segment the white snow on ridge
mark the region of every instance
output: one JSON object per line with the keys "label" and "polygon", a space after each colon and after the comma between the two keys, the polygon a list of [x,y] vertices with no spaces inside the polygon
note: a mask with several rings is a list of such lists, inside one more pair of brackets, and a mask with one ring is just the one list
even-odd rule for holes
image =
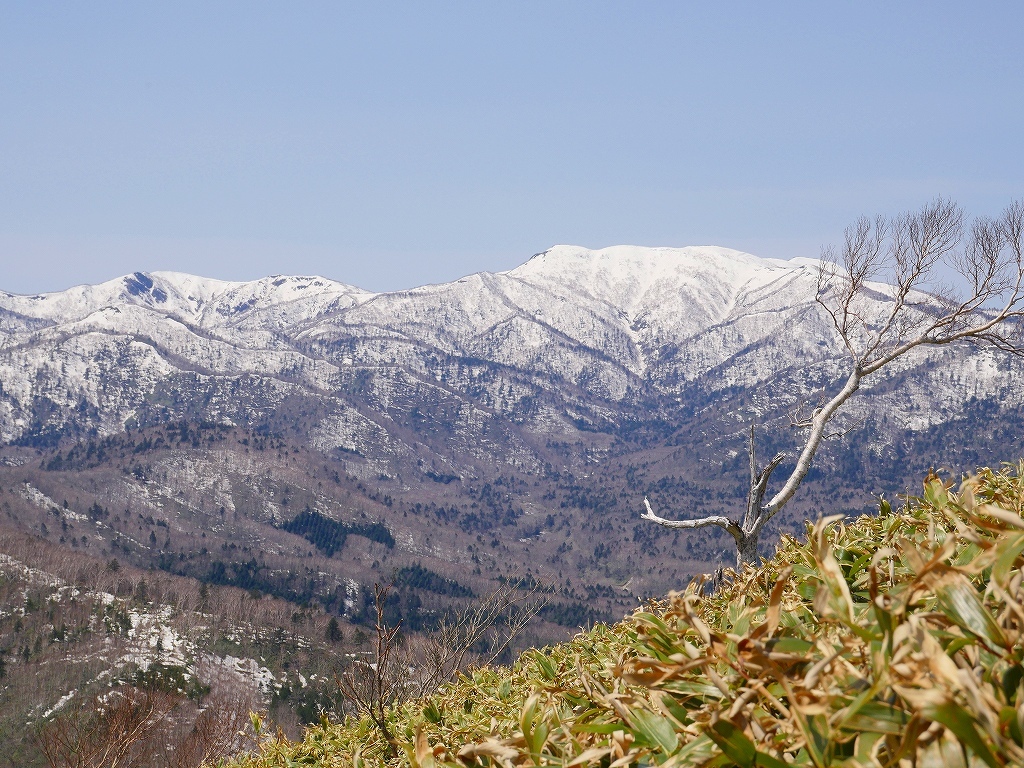
{"label": "white snow on ridge", "polygon": [[[61,292],[28,297],[0,293],[0,307],[49,324],[49,328],[32,330],[23,322],[0,334],[0,352],[10,350],[9,371],[25,366],[18,349],[41,359],[32,368],[47,366],[44,358],[62,358],[62,377],[80,369],[83,377],[70,376],[73,393],[47,395],[60,403],[87,390],[92,401],[94,360],[121,354],[115,340],[126,337],[153,349],[163,368],[189,368],[217,375],[253,373],[301,377],[306,383],[326,390],[336,385],[337,365],[393,363],[396,352],[414,369],[421,364],[412,349],[433,349],[445,354],[485,358],[516,367],[544,370],[573,378],[585,375],[595,364],[607,369],[603,390],[615,398],[626,389],[623,371],[643,376],[663,345],[697,337],[723,322],[809,303],[813,295],[807,265],[760,258],[740,251],[708,245],[682,248],[618,246],[597,250],[560,244],[503,273],[476,273],[453,282],[376,294],[321,277],[273,276],[247,282],[215,280],[176,272],[135,273],[95,286],[80,286]],[[338,359],[309,360],[295,346],[309,342],[358,350],[357,358],[343,351]],[[96,356],[67,360],[68,339],[82,339],[95,333]],[[27,405],[34,391],[31,375],[13,375],[6,389]],[[734,347],[750,343],[749,333],[736,340]],[[705,364],[716,365],[722,356],[712,355]],[[18,416],[12,413],[1,421],[12,424]],[[614,361],[618,373],[599,361]]]}
{"label": "white snow on ridge", "polygon": [[[214,379],[254,375],[270,386],[262,400],[234,404],[220,391],[210,414],[245,419],[245,408],[260,407],[292,390],[322,397],[352,384],[365,389],[373,409],[390,410],[392,398],[412,388],[436,387],[466,393],[481,364],[495,364],[535,377],[542,387],[577,386],[598,397],[619,400],[641,379],[673,392],[709,375],[707,387],[755,386],[780,369],[819,363],[834,354],[835,331],[814,301],[818,259],[783,261],[716,246],[668,247],[615,246],[597,250],[559,244],[504,273],[479,272],[451,282],[377,294],[321,277],[273,276],[246,282],[216,280],[175,272],[136,273],[97,285],[35,296],[0,295],[0,440],[19,437],[36,416],[36,402],[43,397],[67,415],[84,403],[97,408],[100,431],[120,430],[163,382],[185,371],[201,388]],[[352,447],[383,433],[373,415],[351,413],[329,417],[310,433],[317,444]],[[970,370],[951,392],[995,393],[1001,380],[986,370]],[[498,412],[528,394],[528,388],[511,397],[511,378],[487,395]],[[867,311],[885,309],[886,288],[879,285]],[[363,383],[359,377],[375,369],[380,375]],[[546,418],[540,405],[533,421],[539,426]],[[387,450],[408,450],[397,440]],[[554,431],[562,416],[550,418]]]}
{"label": "white snow on ridge", "polygon": [[709,286],[738,289],[743,285],[771,280],[775,270],[800,268],[777,260],[763,259],[737,250],[713,246],[694,246],[682,248],[626,246],[615,246],[598,250],[590,250],[576,246],[560,245],[536,255],[524,264],[503,274],[526,281],[550,285],[554,283],[583,290],[595,298],[604,301],[628,312],[648,303],[650,299],[672,288],[695,293],[705,291]]}
{"label": "white snow on ridge", "polygon": [[[503,275],[545,288],[564,297],[583,293],[625,314],[631,323],[649,325],[656,336],[688,337],[724,319],[735,310],[740,299],[787,276],[794,277],[804,272],[804,265],[759,257],[732,249],[713,246],[694,246],[685,248],[616,246],[594,251],[574,246],[555,246]],[[797,290],[797,304],[807,298],[804,292]]]}
{"label": "white snow on ridge", "polygon": [[274,276],[246,282],[233,282],[195,276],[183,273],[158,271],[151,273],[138,272],[96,285],[76,286],[63,291],[33,295],[20,295],[0,292],[0,308],[31,318],[46,320],[56,325],[80,321],[102,310],[132,305],[202,326],[225,325],[225,319],[253,310],[264,310],[290,304],[300,304],[297,314],[302,319],[333,305],[347,306],[373,295],[369,292],[322,277]]}
{"label": "white snow on ridge", "polygon": [[[322,277],[272,276],[250,281],[227,281],[168,271],[138,272],[93,286],[76,286],[64,291],[27,296],[0,292],[0,308],[77,333],[85,329],[75,323],[119,326],[118,312],[131,309],[136,333],[144,332],[149,312],[212,332],[248,348],[275,347],[273,335],[284,330],[295,334],[314,327],[321,320],[365,305],[367,311],[355,313],[355,321],[394,328],[397,309],[408,310],[414,324],[422,314],[424,323],[435,328],[435,342],[452,329],[463,329],[470,337],[508,319],[520,309],[578,339],[594,333],[574,326],[581,318],[566,319],[564,304],[586,305],[625,332],[639,318],[652,319],[669,310],[678,318],[681,303],[686,318],[656,323],[667,332],[692,333],[722,319],[735,305],[737,297],[772,282],[781,274],[799,272],[813,260],[786,262],[714,246],[675,248],[622,245],[596,250],[561,244],[538,254],[517,268],[497,274],[478,273],[451,283],[423,286],[414,290],[377,294]],[[454,346],[440,345],[453,349],[462,345],[453,337]],[[432,304],[428,312],[415,305]],[[496,291],[502,302],[492,302]]]}
{"label": "white snow on ridge", "polygon": [[[295,302],[320,309],[336,304],[340,309],[380,295],[344,283],[317,276],[270,276],[251,281],[228,281],[171,271],[157,271],[150,273],[137,272],[95,285],[79,285],[62,291],[31,295],[12,294],[0,291],[0,308],[60,324],[80,320],[106,307],[134,304],[205,326],[223,325],[225,317],[254,310],[264,310]],[[598,250],[560,244],[538,254],[520,266],[499,274],[550,288],[555,285],[586,292],[594,298],[627,310],[640,305],[645,297],[666,283],[697,290],[709,283],[739,286],[751,280],[768,279],[767,274],[780,269],[797,269],[817,263],[811,259],[797,259],[791,262],[762,258],[736,250],[715,246],[669,247],[614,246]],[[487,273],[477,273],[454,283],[429,285],[396,294],[429,294]]]}

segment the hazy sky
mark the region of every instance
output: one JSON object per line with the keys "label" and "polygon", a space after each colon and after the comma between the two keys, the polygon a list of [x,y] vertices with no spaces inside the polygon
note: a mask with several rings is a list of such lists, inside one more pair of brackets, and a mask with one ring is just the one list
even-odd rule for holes
{"label": "hazy sky", "polygon": [[994,213],[1024,192],[1024,4],[1016,2],[686,3],[682,2],[236,3],[0,2],[0,289],[28,293],[99,281],[135,270],[172,269],[231,280],[274,274],[319,274],[375,290],[403,288],[478,271],[509,269],[552,244],[724,245],[772,257],[813,256],[860,213],[892,213],[941,195],[957,198],[969,211]]}

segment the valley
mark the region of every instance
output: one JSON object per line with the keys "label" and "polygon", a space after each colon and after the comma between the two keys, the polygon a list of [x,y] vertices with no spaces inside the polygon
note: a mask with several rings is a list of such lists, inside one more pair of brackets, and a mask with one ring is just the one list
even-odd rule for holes
{"label": "valley", "polygon": [[[0,584],[5,596],[0,611],[0,700],[35,724],[73,689],[55,682],[33,694],[26,681],[46,670],[96,686],[99,667],[147,669],[174,649],[174,665],[204,686],[230,656],[252,671],[237,682],[292,730],[336,706],[332,676],[370,647],[374,584],[394,584],[388,617],[410,635],[431,630],[442,617],[512,582],[546,601],[513,649],[556,641],[597,622],[616,621],[642,603],[732,562],[732,542],[722,530],[667,531],[639,519],[644,497],[669,517],[735,513],[745,502],[749,424],[756,424],[758,455],[794,454],[801,434],[789,424],[831,387],[843,354],[813,299],[814,262],[768,260],[721,248],[650,249],[625,246],[597,251],[558,245],[512,270],[389,294],[375,294],[318,277],[273,277],[250,283],[228,283],[175,273],[140,274],[36,297],[0,293]],[[766,547],[828,510],[854,515],[877,509],[878,498],[913,492],[930,466],[956,474],[1024,455],[1023,362],[985,350],[957,349],[911,355],[856,397],[793,503],[771,523]],[[118,629],[108,621],[116,599],[139,617]],[[158,627],[178,627],[157,650]],[[211,596],[234,608],[208,612]],[[92,595],[66,605],[68,589]]]}

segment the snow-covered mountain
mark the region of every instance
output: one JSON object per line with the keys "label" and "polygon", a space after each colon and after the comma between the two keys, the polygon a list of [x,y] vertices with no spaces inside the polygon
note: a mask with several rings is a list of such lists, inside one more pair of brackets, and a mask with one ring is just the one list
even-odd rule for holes
{"label": "snow-covered mountain", "polygon": [[[286,640],[322,662],[327,615],[347,621],[344,654],[358,649],[358,636],[373,623],[373,586],[394,582],[396,619],[413,632],[468,597],[512,582],[544,584],[549,598],[530,642],[554,641],[583,624],[621,617],[641,599],[673,589],[733,558],[733,541],[721,530],[671,531],[638,519],[644,497],[672,516],[738,513],[746,502],[748,429],[756,422],[758,454],[793,453],[800,435],[789,427],[791,410],[812,407],[843,372],[842,348],[814,300],[818,264],[807,260],[777,261],[718,247],[665,248],[556,246],[503,273],[485,273],[406,291],[373,293],[324,278],[276,276],[250,282],[228,282],[169,272],[136,273],[96,285],[36,296],[0,295],[0,566],[58,562],[77,581],[70,605],[33,593],[51,611],[30,611],[28,591],[10,588],[6,614],[23,616],[5,644],[11,680],[50,680],[92,656],[65,648],[63,610],[86,626],[114,619],[115,600],[148,604],[159,572],[240,589],[232,627],[208,637],[225,663],[265,657],[291,666],[309,696],[294,656],[281,655]],[[964,470],[1024,456],[1024,361],[976,348],[953,348],[910,356],[857,392],[839,426],[853,431],[824,447],[797,497],[772,521],[763,542],[824,512],[858,513],[915,486],[930,467]],[[197,583],[168,592],[176,607],[146,608],[125,616],[124,642],[143,641],[164,662],[189,649],[167,627],[177,621],[204,636],[213,610],[186,616],[184,594],[203,595]],[[292,602],[277,625],[262,626],[253,610],[267,611],[266,593]],[[94,573],[113,584],[99,609],[77,604],[97,592]],[[68,637],[91,648],[95,637],[68,619]],[[125,590],[126,565],[147,576]],[[51,683],[46,709],[70,691]],[[269,673],[262,661],[250,663],[253,679]],[[101,647],[113,649],[108,625]]]}
{"label": "snow-covered mountain", "polygon": [[[413,457],[461,474],[478,462],[509,461],[527,468],[547,462],[542,444],[596,431],[613,435],[622,426],[656,419],[680,429],[693,414],[714,407],[727,422],[765,419],[829,383],[838,372],[842,352],[813,300],[816,264],[810,260],[778,261],[719,247],[655,248],[620,246],[597,250],[558,245],[503,273],[479,273],[448,283],[389,293],[372,293],[324,278],[274,276],[251,282],[227,282],[171,272],[137,273],[104,283],[34,296],[0,294],[0,440],[45,445],[73,435],[115,433],[129,426],[183,417],[257,425],[303,436],[321,451],[357,451],[376,472],[388,472]],[[923,429],[956,417],[970,397],[1016,408],[1021,402],[1021,364],[981,350],[959,350],[916,356],[882,379],[851,406],[855,415],[884,411],[890,431],[876,438],[884,443],[903,429]]]}
{"label": "snow-covered mountain", "polygon": [[[623,610],[637,596],[661,594],[731,556],[731,540],[717,529],[686,536],[638,520],[643,498],[674,515],[735,514],[745,502],[749,425],[756,423],[758,454],[794,453],[800,434],[790,427],[791,411],[811,408],[843,372],[842,348],[815,301],[816,262],[778,261],[717,247],[664,248],[556,246],[511,269],[398,292],[374,293],[319,277],[273,277],[237,284],[174,273],[139,274],[35,297],[0,293],[0,522],[100,556],[293,599],[346,607],[351,584],[372,585],[391,570],[425,568],[485,592],[524,565],[570,598],[548,618],[569,627]],[[954,348],[911,355],[861,388],[836,426],[848,435],[825,446],[795,500],[775,519],[764,541],[825,511],[856,513],[914,487],[931,466],[955,472],[1024,456],[1024,361],[976,348]],[[878,286],[876,310],[884,307],[885,287]]]}

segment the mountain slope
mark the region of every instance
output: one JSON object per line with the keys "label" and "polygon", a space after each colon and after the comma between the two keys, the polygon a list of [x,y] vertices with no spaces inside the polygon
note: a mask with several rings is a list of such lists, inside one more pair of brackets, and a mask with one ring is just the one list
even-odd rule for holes
{"label": "mountain slope", "polygon": [[806,537],[785,540],[762,568],[746,567],[713,592],[696,583],[639,609],[619,624],[597,626],[565,643],[525,652],[510,669],[483,668],[452,682],[436,694],[387,709],[376,725],[368,716],[310,727],[297,743],[265,737],[260,753],[232,764],[251,768],[293,764],[390,766],[583,765],[621,764],[699,766],[803,766],[950,765],[1020,765],[1024,757],[1024,739],[1016,717],[1022,706],[1020,624],[1024,593],[1021,587],[1024,468],[1022,464],[1002,472],[982,471],[953,492],[934,476],[925,482],[924,498],[910,500],[905,508],[838,524],[834,517],[806,527]]}
{"label": "mountain slope", "polygon": [[[816,262],[770,260],[718,247],[663,248],[555,246],[505,273],[479,273],[448,283],[376,295],[323,277],[275,277],[238,284],[173,273],[137,273],[102,284],[37,296],[0,295],[0,441],[0,461],[62,466],[71,447],[83,453],[108,438],[141,445],[139,433],[176,424],[237,426],[241,431],[230,452],[244,454],[241,433],[264,434],[398,506],[388,509],[366,500],[362,511],[400,530],[396,515],[426,503],[457,511],[437,523],[464,556],[483,526],[522,563],[539,556],[546,576],[568,586],[569,571],[636,595],[657,592],[717,560],[730,544],[714,535],[685,538],[636,526],[637,503],[646,493],[660,509],[731,513],[743,494],[745,438],[752,420],[759,424],[760,451],[792,450],[799,435],[787,428],[790,410],[814,403],[842,371],[842,352],[814,300]],[[1023,439],[1000,437],[1019,417],[1024,363],[967,347],[911,355],[857,394],[841,427],[862,426],[821,454],[815,476],[778,526],[791,530],[827,495],[856,510],[872,492],[897,493],[928,464],[995,461]],[[280,489],[298,481],[313,500],[321,478],[295,476],[260,457],[237,483],[243,497],[256,493],[264,471]],[[192,474],[169,468],[168,481],[213,489],[217,468],[206,462]],[[72,463],[59,481],[79,490],[101,481],[86,476],[113,469]],[[192,504],[214,510],[226,505],[211,491]],[[657,566],[645,559],[657,540],[666,551]],[[885,309],[885,287],[879,286],[874,306]],[[943,448],[954,434],[960,455]],[[118,459],[118,471],[133,472],[130,461]]]}

